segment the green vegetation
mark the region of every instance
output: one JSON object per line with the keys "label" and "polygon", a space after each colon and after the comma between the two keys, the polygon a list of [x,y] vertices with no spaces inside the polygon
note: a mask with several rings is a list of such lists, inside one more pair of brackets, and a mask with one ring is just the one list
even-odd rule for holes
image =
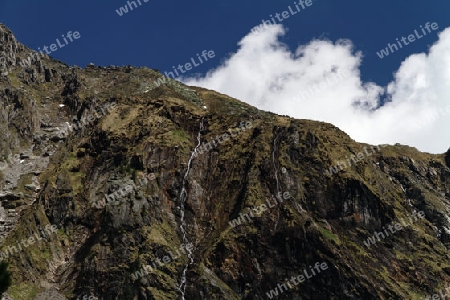
{"label": "green vegetation", "polygon": [[178,130],[172,131],[172,135],[175,141],[180,143],[183,142],[187,141],[189,139],[185,131],[181,129],[176,129]]}
{"label": "green vegetation", "polygon": [[338,244],[340,244],[341,243],[338,237],[339,236],[337,236],[325,228],[318,226],[318,228],[322,235],[326,238],[332,240]]}
{"label": "green vegetation", "polygon": [[35,299],[39,291],[38,287],[34,284],[30,283],[20,283],[12,285],[8,293],[15,299]]}

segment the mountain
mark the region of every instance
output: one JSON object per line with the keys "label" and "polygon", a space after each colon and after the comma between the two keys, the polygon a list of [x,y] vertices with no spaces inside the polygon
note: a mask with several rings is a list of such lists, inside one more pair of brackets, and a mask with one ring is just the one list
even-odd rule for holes
{"label": "mountain", "polygon": [[3,299],[319,299],[421,299],[445,292],[450,278],[449,248],[450,244],[450,154],[432,155],[404,145],[370,145],[358,143],[333,125],[309,120],[299,120],[262,111],[223,94],[165,79],[158,71],[130,66],[121,67],[71,66],[32,51],[18,42],[9,29],[0,24],[0,239],[0,258],[8,261],[13,280]]}

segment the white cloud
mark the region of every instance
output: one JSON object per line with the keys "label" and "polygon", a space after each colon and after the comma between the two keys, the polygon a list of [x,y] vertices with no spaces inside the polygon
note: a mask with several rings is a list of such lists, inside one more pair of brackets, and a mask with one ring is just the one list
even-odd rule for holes
{"label": "white cloud", "polygon": [[[359,68],[362,60],[362,54],[355,49],[349,40],[340,40],[335,42],[320,40],[313,40],[307,45],[302,45],[293,53],[278,38],[286,33],[282,25],[274,25],[259,33],[251,33],[240,40],[238,51],[216,69],[209,72],[202,78],[184,78],[184,82],[190,85],[200,86],[224,93],[262,109],[298,118],[318,120],[332,123],[349,134],[356,141],[377,144],[387,143],[391,144],[400,143],[416,147],[420,150],[435,153],[444,153],[450,146],[450,72],[450,27],[439,34],[439,40],[430,48],[429,53],[414,54],[404,60],[395,75],[395,80],[386,87],[381,87],[374,83],[361,81]],[[383,106],[378,107],[382,96],[393,100]],[[435,111],[435,118],[428,118]]]}

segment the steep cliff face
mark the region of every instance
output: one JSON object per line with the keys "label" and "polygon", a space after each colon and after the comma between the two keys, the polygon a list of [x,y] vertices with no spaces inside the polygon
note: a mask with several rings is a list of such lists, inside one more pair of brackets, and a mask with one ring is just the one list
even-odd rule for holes
{"label": "steep cliff face", "polygon": [[2,166],[0,181],[1,220],[0,228],[4,238],[1,242],[2,258],[9,260],[14,283],[7,293],[15,299],[97,299],[419,299],[443,289],[450,279],[449,248],[450,155],[431,155],[403,145],[372,146],[355,142],[331,124],[289,118],[264,112],[225,95],[171,81],[156,88],[153,83],[163,75],[150,69],[127,67],[71,67],[42,56],[23,68],[19,62],[34,53],[17,42],[9,30],[0,24],[0,56],[5,57],[0,78],[1,113],[0,117]]}

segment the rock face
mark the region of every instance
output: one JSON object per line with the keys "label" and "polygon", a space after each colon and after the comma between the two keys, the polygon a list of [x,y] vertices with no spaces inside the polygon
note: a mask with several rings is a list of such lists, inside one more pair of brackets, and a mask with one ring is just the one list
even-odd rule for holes
{"label": "rock face", "polygon": [[[11,32],[0,24],[0,56],[6,57],[0,77],[0,130],[1,134],[0,213],[1,252],[7,253],[14,284],[7,291],[9,299],[158,299],[419,299],[442,290],[450,278],[449,248],[450,244],[450,169],[447,155],[430,155],[406,146],[373,146],[357,143],[331,124],[302,120],[267,113],[219,93],[170,81],[158,87],[153,83],[163,75],[150,69],[129,67],[71,67],[44,57],[23,68],[19,62],[33,53],[15,40]],[[35,236],[35,242],[25,242],[17,243]],[[48,230],[50,225],[58,226],[56,231]]]}

